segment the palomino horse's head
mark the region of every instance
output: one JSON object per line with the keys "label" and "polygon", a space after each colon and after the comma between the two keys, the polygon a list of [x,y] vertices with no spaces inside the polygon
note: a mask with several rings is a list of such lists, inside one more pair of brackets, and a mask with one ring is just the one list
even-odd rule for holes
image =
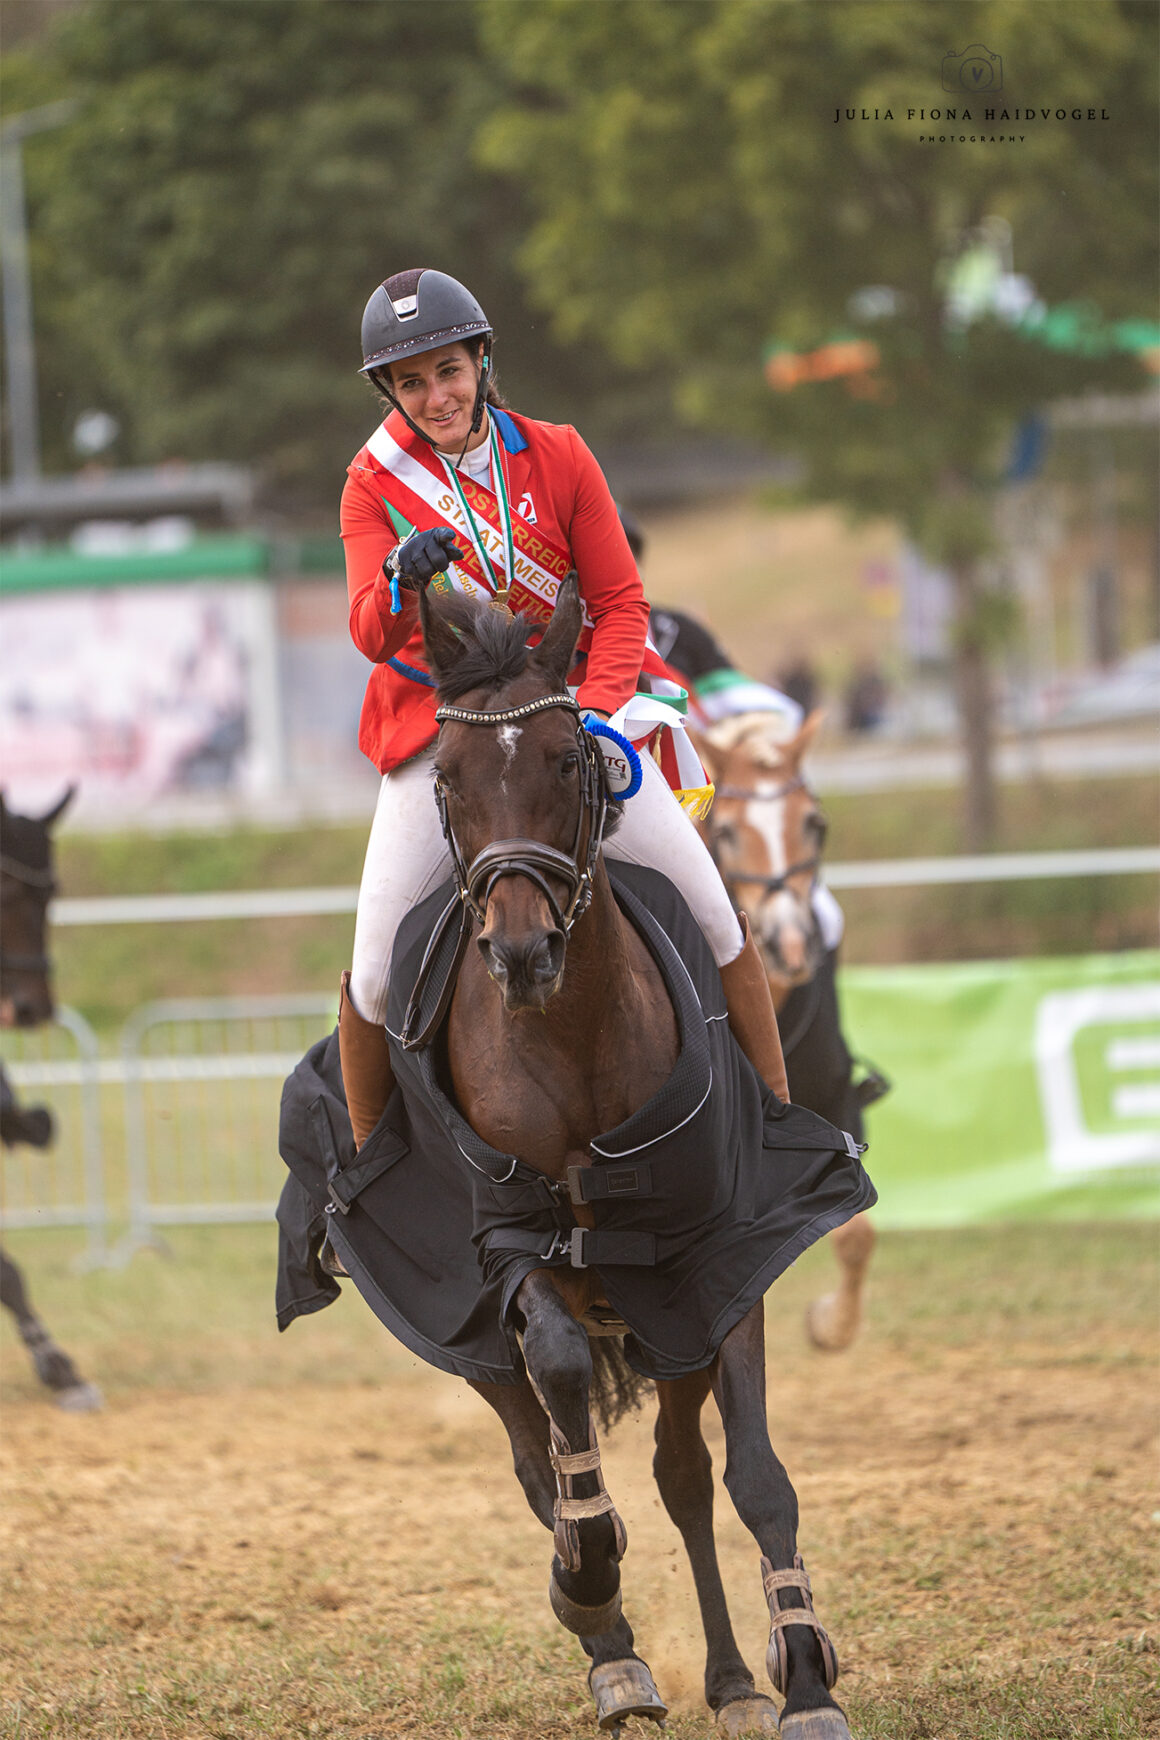
{"label": "palomino horse's head", "polygon": [[441,729],[436,754],[436,794],[461,893],[480,926],[476,941],[510,1011],[540,1009],[561,986],[569,930],[589,903],[601,840],[609,817],[601,762],[566,686],[582,616],[575,581],[568,579],[539,646],[529,650],[526,643],[531,624],[523,617],[454,595],[420,599],[426,656],[436,680]]}
{"label": "palomino horse's head", "polygon": [[751,713],[724,720],[697,737],[698,747],[716,785],[716,798],[702,832],[736,906],[746,911],[775,986],[786,991],[811,980],[826,951],[811,901],[825,841],[826,822],[801,770],[803,759],[824,716],[815,710],[795,733],[778,713]]}
{"label": "palomino horse's head", "polygon": [[0,1027],[33,1026],[52,1019],[54,1012],[50,963],[46,950],[47,907],[55,887],[50,830],[74,795],[71,786],[51,811],[36,819],[9,812],[0,793]]}

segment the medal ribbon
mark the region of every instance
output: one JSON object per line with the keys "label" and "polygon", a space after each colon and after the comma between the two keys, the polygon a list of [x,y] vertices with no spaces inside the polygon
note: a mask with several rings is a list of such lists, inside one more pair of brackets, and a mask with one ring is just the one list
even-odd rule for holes
{"label": "medal ribbon", "polygon": [[492,472],[501,525],[508,587],[503,586],[489,554],[478,523],[461,485],[457,468],[440,453],[436,452],[461,507],[468,530],[468,535],[481,565],[496,594],[511,588],[515,570],[514,542],[510,504],[506,479],[502,465],[494,420],[489,417],[489,437]]}

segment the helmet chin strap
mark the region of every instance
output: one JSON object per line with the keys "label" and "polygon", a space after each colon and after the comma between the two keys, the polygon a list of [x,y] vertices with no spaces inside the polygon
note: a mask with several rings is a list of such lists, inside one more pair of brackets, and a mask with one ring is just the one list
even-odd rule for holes
{"label": "helmet chin strap", "polygon": [[[483,349],[469,434],[455,463],[458,467],[463,460],[472,436],[481,428],[486,405],[486,394],[491,362],[490,352]],[[409,428],[435,451],[439,451],[437,442],[417,425],[399,403],[389,385],[389,375],[386,369],[374,371],[375,384],[394,410],[399,413]]]}

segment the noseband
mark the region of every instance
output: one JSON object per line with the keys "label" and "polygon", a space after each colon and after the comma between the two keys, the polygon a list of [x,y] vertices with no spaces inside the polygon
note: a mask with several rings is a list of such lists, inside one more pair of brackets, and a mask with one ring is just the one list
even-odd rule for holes
{"label": "noseband", "polygon": [[[27,888],[41,892],[47,900],[57,888],[52,870],[40,870],[24,864],[5,854],[0,854],[0,872],[22,884]],[[17,954],[0,949],[0,972],[35,973],[46,975],[51,972],[51,962],[46,954]]]}
{"label": "noseband", "polygon": [[[460,898],[481,926],[486,922],[486,905],[497,880],[514,874],[530,880],[545,896],[557,928],[567,937],[592,900],[594,874],[608,814],[608,797],[602,765],[593,737],[579,726],[582,710],[569,695],[550,695],[504,710],[491,711],[439,706],[436,721],[495,726],[517,722],[547,709],[562,708],[576,716],[581,763],[580,805],[570,854],[530,838],[515,838],[489,843],[467,865],[451,825],[447,787],[437,773],[435,791],[442,829],[449,848]],[[562,906],[547,878],[564,882],[568,892]],[[587,847],[581,856],[587,822]]]}
{"label": "noseband", "polygon": [[[762,887],[767,893],[782,892],[794,876],[809,872],[815,882],[822,862],[821,853],[793,863],[780,874],[767,876],[723,869],[719,859],[716,836],[710,823],[709,850],[714,862],[731,895],[735,884],[741,882]],[[785,797],[798,790],[810,791],[806,781],[800,775],[782,785],[771,790],[725,785],[716,787],[715,798],[730,798],[745,800],[771,801]]]}

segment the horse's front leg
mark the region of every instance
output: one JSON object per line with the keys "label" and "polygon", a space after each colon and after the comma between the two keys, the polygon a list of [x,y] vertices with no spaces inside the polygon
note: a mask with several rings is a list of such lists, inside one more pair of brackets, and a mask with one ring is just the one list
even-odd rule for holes
{"label": "horse's front leg", "polygon": [[726,1338],[718,1354],[713,1383],[726,1437],[725,1483],[742,1522],[751,1530],[761,1548],[763,1581],[772,1623],[766,1667],[776,1688],[786,1697],[780,1731],[785,1740],[850,1740],[848,1725],[829,1690],[837,1678],[837,1659],[832,1644],[814,1614],[808,1580],[797,1550],[798,1507],[793,1487],[770,1442],[766,1415],[763,1305],[759,1302]]}
{"label": "horse's front leg", "polygon": [[517,1292],[516,1303],[524,1319],[523,1349],[529,1375],[547,1410],[550,1436],[550,1459],[557,1483],[553,1511],[555,1553],[550,1586],[552,1607],[562,1624],[580,1636],[593,1637],[611,1629],[619,1618],[621,1605],[619,1561],[627,1545],[624,1527],[605,1489],[589,1400],[592,1366],[587,1334],[571,1313],[547,1270],[529,1274]]}
{"label": "horse's front leg", "polygon": [[43,1384],[53,1392],[58,1406],[68,1412],[87,1412],[100,1408],[102,1401],[100,1390],[83,1379],[68,1354],[59,1345],[31,1307],[21,1271],[4,1252],[0,1250],[0,1302],[14,1317],[21,1337],[32,1359],[37,1376]]}
{"label": "horse's front leg", "polygon": [[[580,1643],[590,1660],[589,1685],[595,1699],[600,1726],[614,1735],[619,1732],[619,1723],[631,1716],[662,1721],[667,1711],[645,1662],[635,1653],[633,1632],[622,1612],[612,1627],[593,1636],[580,1635]],[[528,1381],[513,1386],[472,1382],[472,1386],[501,1418],[511,1442],[515,1470],[533,1513],[551,1531],[556,1525],[557,1480],[551,1463],[546,1414]]]}

